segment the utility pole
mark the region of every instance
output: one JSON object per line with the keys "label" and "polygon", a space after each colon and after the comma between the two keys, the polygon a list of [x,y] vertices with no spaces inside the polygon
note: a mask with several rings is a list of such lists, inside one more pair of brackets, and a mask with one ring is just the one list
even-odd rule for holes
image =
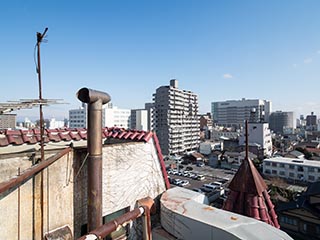
{"label": "utility pole", "polygon": [[[46,33],[49,30],[46,27],[44,31],[41,35],[38,31],[36,35],[37,39],[37,70],[39,86],[39,100],[40,120],[40,137],[41,157],[41,161],[44,161],[44,123],[42,106],[43,102],[42,91],[41,70],[40,53],[40,45],[44,38]],[[44,219],[44,191],[43,186],[44,188],[43,181],[43,171],[41,171],[40,178],[40,191],[39,195],[40,201],[40,227],[39,225],[40,231],[40,236],[42,240],[44,235],[44,233],[43,235]],[[49,221],[49,219],[46,220]]]}

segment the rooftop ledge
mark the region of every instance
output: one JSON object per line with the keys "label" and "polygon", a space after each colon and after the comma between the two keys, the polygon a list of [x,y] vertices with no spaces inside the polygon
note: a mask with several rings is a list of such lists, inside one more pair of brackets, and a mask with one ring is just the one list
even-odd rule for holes
{"label": "rooftop ledge", "polygon": [[161,224],[164,229],[178,239],[234,239],[250,239],[254,240],[259,239],[268,239],[272,240],[281,239],[293,239],[284,232],[272,226],[260,221],[234,213],[218,209],[204,204],[205,196],[201,194],[184,188],[175,187],[164,192],[161,198]]}

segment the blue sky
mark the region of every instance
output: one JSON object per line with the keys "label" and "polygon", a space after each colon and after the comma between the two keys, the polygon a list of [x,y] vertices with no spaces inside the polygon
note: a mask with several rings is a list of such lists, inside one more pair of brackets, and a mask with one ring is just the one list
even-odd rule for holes
{"label": "blue sky", "polygon": [[[107,92],[111,95],[113,104],[121,108],[142,108],[145,102],[150,102],[157,87],[169,84],[170,79],[175,78],[179,80],[179,88],[193,91],[199,95],[199,106],[202,113],[210,111],[210,102],[233,99],[254,98],[272,100],[274,110],[294,111],[298,114],[307,114],[313,111],[320,116],[320,13],[320,1],[313,0],[300,1],[296,0],[208,1],[169,0],[155,1],[19,1],[0,1],[0,66],[1,90],[0,102],[38,97],[38,83],[34,61],[34,46],[36,42],[36,32],[43,32],[45,26],[49,28],[47,35],[48,42],[41,45],[43,89],[43,98],[63,99],[68,105],[54,105],[45,108],[45,117],[68,118],[68,109],[77,108],[80,104],[76,97],[76,92],[83,86]],[[37,116],[38,110],[17,111],[19,116]]]}

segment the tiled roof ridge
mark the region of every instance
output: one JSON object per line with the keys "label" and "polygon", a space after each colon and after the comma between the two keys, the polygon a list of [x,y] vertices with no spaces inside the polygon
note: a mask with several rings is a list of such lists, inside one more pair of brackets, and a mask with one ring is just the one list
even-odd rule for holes
{"label": "tiled roof ridge", "polygon": [[267,191],[267,186],[259,173],[250,159],[246,158],[242,163],[240,167],[229,185],[230,192],[229,193],[227,199],[224,203],[223,209],[229,211],[237,213],[260,220],[269,224],[277,228],[280,227],[278,222],[276,212],[275,214],[274,206]]}
{"label": "tiled roof ridge", "polygon": [[261,196],[263,191],[267,189],[267,186],[251,160],[246,158],[247,159],[244,159],[237,172],[229,185],[229,189],[236,191],[254,194],[259,194],[257,195]]}
{"label": "tiled roof ridge", "polygon": [[[0,130],[0,147],[4,147],[10,145],[35,144],[40,142],[40,129],[37,128],[29,130]],[[150,140],[154,133],[150,131],[137,130],[133,129],[127,129],[115,127],[103,127],[102,130],[102,139],[110,138],[119,139],[130,141],[142,141],[147,142]],[[50,142],[74,141],[87,140],[87,128],[60,128],[58,129],[45,129],[45,133],[44,140],[45,143]]]}

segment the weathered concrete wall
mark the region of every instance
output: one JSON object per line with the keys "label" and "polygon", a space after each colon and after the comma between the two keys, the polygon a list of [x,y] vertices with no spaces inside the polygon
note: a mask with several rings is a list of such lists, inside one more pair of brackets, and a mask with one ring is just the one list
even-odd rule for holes
{"label": "weathered concrete wall", "polygon": [[150,142],[146,143],[119,144],[107,146],[103,148],[103,216],[107,215],[111,213],[129,206],[133,208],[137,200],[148,196],[155,199],[161,193],[166,190],[164,181],[157,153],[151,140]]}
{"label": "weathered concrete wall", "polygon": [[[41,173],[24,183],[20,187],[0,195],[0,225],[1,239],[17,239],[20,232],[20,239],[40,239],[41,214],[40,199]],[[73,154],[71,152],[58,160],[43,171],[43,233],[50,231],[62,226],[66,225],[73,229],[73,171],[72,167],[73,163]],[[25,157],[23,153],[20,157],[15,154],[15,157],[0,158],[0,182],[7,180],[16,175],[19,166],[22,172],[31,166],[32,162],[29,157]],[[54,154],[55,153],[49,153],[46,158]],[[20,221],[20,228],[17,222]],[[19,190],[20,192],[20,202],[19,199]]]}
{"label": "weathered concrete wall", "polygon": [[[136,142],[112,144],[103,146],[103,217],[124,208],[128,207],[132,210],[135,206],[137,200],[149,196],[153,198],[157,197],[166,190],[164,181],[157,153],[152,140],[148,142]],[[79,172],[77,179],[75,181],[75,207],[75,237],[80,237],[80,227],[87,223],[87,199],[86,195],[87,191],[87,167],[86,162],[79,173],[82,162],[85,160],[86,152],[78,150],[75,154],[75,164],[74,168],[75,174]],[[136,226],[129,232],[134,235]],[[129,239],[138,239],[139,237],[132,237]]]}

